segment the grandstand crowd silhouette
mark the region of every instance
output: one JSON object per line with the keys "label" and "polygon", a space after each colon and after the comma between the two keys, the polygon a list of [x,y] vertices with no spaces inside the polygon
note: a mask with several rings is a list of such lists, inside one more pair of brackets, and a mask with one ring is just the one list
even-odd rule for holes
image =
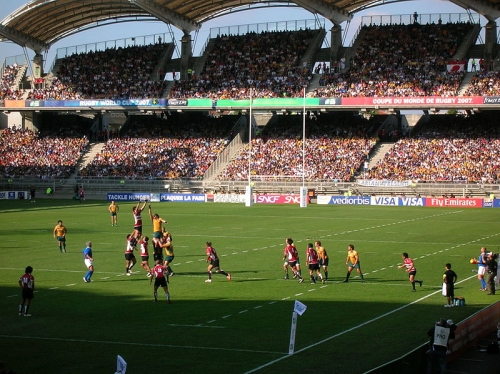
{"label": "grandstand crowd silhouette", "polygon": [[[489,70],[481,63],[470,83],[459,93],[465,71],[448,70],[447,66],[474,26],[469,23],[437,23],[423,25],[367,25],[361,29],[359,47],[348,60],[331,67],[321,62],[308,59],[309,49],[321,35],[320,30],[281,31],[218,36],[207,54],[203,69],[169,85],[154,68],[171,45],[164,43],[111,49],[71,55],[58,61],[58,71],[29,90],[20,90],[18,84],[26,70],[14,64],[5,69],[0,84],[0,99],[70,100],[76,99],[191,98],[230,99],[260,98],[302,97],[305,88],[309,97],[328,97],[435,96],[448,97],[460,95],[491,96],[499,94],[499,73]],[[428,182],[450,181],[474,183],[497,183],[500,176],[500,135],[493,113],[436,115],[428,122],[392,139],[394,144],[382,160],[368,170],[362,170],[376,146],[379,123],[374,117],[368,119],[350,112],[309,113],[306,117],[306,140],[304,157],[302,133],[303,119],[301,115],[277,115],[226,165],[216,172],[216,180],[247,180],[249,176],[263,180],[304,178],[309,181],[331,180],[345,182],[353,181],[363,171],[362,177],[368,179]],[[235,118],[194,113],[167,115],[154,113],[150,115],[130,116],[128,123],[114,133],[105,132],[106,142],[101,152],[82,169],[77,169],[78,162],[89,148],[90,124],[64,118],[64,123],[45,123],[38,132],[13,128],[3,130],[0,139],[0,177],[66,178],[76,172],[81,177],[149,179],[203,178],[204,174],[237,134],[233,130]],[[320,75],[319,87],[309,88],[311,80]]]}

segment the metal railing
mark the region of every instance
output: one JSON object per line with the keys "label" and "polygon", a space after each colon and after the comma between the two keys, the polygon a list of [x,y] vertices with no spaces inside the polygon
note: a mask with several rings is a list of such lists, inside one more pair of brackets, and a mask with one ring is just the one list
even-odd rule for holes
{"label": "metal railing", "polygon": [[217,36],[228,35],[228,36],[243,35],[253,32],[259,34],[263,32],[292,31],[296,31],[308,29],[315,30],[322,28],[326,30],[325,23],[325,19],[307,19],[305,20],[294,20],[263,23],[228,26],[211,28],[209,34],[209,38],[216,38]]}
{"label": "metal railing", "polygon": [[237,151],[240,150],[241,146],[243,143],[243,135],[244,131],[242,130],[238,135],[234,137],[232,141],[228,145],[218,156],[217,158],[210,166],[204,174],[203,180],[208,180],[212,179],[215,175],[222,167],[230,162],[234,156]]}
{"label": "metal railing", "polygon": [[415,21],[420,24],[437,24],[440,22],[444,24],[449,23],[463,23],[470,22],[474,24],[480,24],[480,15],[476,13],[444,13],[422,14],[417,14],[416,12],[412,14],[392,15],[378,15],[362,16],[360,27],[364,26],[389,25],[387,24],[403,25],[407,25],[415,23]]}
{"label": "metal railing", "polygon": [[5,69],[9,66],[16,64],[20,66],[28,65],[27,64],[27,60],[25,55],[15,55],[17,56],[13,56],[7,57],[5,58],[0,69],[0,77],[3,76]]}
{"label": "metal railing", "polygon": [[175,43],[175,36],[171,33],[162,33],[158,34],[154,34],[142,36],[131,37],[120,39],[104,41],[72,46],[58,48],[56,51],[56,56],[49,70],[51,72],[57,60],[75,54],[103,51],[113,48],[125,48],[133,46],[143,46],[150,45],[161,42],[162,43]]}

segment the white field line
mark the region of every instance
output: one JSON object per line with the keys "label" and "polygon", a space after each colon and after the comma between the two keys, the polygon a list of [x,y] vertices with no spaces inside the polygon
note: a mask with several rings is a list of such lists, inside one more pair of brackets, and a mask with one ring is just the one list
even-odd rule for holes
{"label": "white field line", "polygon": [[[371,319],[358,325],[345,330],[303,348],[296,351],[294,354],[302,352],[308,350],[326,342],[353,331],[364,326],[395,313],[400,311],[410,306],[426,299],[438,293],[440,293],[443,291],[439,290],[427,295],[410,303],[404,305],[386,313]],[[245,372],[245,374],[253,373],[259,370],[281,361],[290,357],[290,354],[286,354],[286,355],[280,358],[273,360],[258,367]],[[456,283],[458,284],[462,283],[471,279],[476,278],[476,276],[472,276]]]}

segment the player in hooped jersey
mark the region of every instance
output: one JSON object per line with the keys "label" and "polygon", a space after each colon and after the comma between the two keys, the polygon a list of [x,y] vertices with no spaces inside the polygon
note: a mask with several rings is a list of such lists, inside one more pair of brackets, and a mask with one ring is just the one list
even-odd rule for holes
{"label": "player in hooped jersey", "polygon": [[132,212],[133,212],[134,222],[134,229],[131,235],[138,239],[141,236],[142,232],[142,225],[143,223],[141,214],[145,207],[147,203],[147,199],[142,206],[142,208],[140,205],[141,201],[140,199],[136,206],[134,206]]}
{"label": "player in hooped jersey", "polygon": [[404,252],[403,254],[402,252],[403,264],[397,267],[399,268],[397,269],[406,268],[406,271],[409,275],[409,281],[411,282],[412,286],[412,292],[416,292],[415,285],[415,283],[419,283],[421,287],[423,282],[424,281],[418,280],[415,279],[415,278],[417,271],[414,265],[413,259],[409,258],[409,257],[408,253]]}
{"label": "player in hooped jersey", "polygon": [[322,276],[319,263],[319,259],[317,251],[314,248],[312,243],[309,243],[306,252],[306,264],[308,265],[310,277],[311,279],[311,284],[316,284],[315,275],[321,280],[324,285],[325,281]]}
{"label": "player in hooped jersey", "polygon": [[129,276],[132,274],[131,271],[132,267],[136,264],[137,261],[134,254],[134,250],[136,250],[137,240],[133,235],[129,234],[128,236],[127,234],[127,243],[125,252],[126,268],[126,275]]}
{"label": "player in hooped jersey", "polygon": [[22,288],[22,301],[19,306],[19,310],[18,311],[20,316],[23,315],[26,317],[30,317],[29,310],[30,305],[31,301],[34,297],[35,279],[32,274],[33,268],[29,265],[25,270],[25,274],[22,275],[18,282],[20,287]]}
{"label": "player in hooped jersey", "polygon": [[212,269],[215,269],[216,274],[222,274],[226,276],[228,281],[232,280],[231,279],[231,274],[226,272],[220,268],[220,262],[216,251],[211,242],[207,240],[206,245],[206,253],[207,257],[206,262],[210,262],[207,269],[208,273],[208,279],[204,281],[208,283],[212,282]]}
{"label": "player in hooped jersey", "polygon": [[299,283],[303,283],[303,277],[301,276],[297,266],[298,256],[299,258],[298,252],[296,248],[293,244],[293,239],[289,238],[286,238],[286,245],[284,249],[283,259],[284,263],[283,267],[285,271],[285,279],[289,279],[288,272],[288,267],[290,267],[294,274],[294,278],[297,277],[299,278]]}
{"label": "player in hooped jersey", "polygon": [[151,269],[149,265],[149,254],[148,249],[149,239],[147,236],[143,236],[138,243],[140,247],[141,261],[141,266],[147,273],[147,277],[151,277]]}
{"label": "player in hooped jersey", "polygon": [[171,303],[170,296],[168,288],[168,275],[166,275],[166,271],[164,267],[161,263],[161,260],[156,260],[154,268],[152,269],[153,277],[150,278],[150,285],[154,277],[155,281],[154,286],[154,302],[157,302],[158,296],[157,291],[159,287],[162,287],[165,292],[166,299],[168,303]]}

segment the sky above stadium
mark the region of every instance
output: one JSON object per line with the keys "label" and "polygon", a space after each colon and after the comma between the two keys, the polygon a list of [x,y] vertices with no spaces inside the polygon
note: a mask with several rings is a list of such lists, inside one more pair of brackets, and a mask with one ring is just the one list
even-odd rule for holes
{"label": "sky above stadium", "polygon": [[[169,29],[161,22],[132,22],[99,27],[70,36],[54,44],[49,51],[44,66],[45,73],[53,63],[58,48],[82,45],[98,42],[164,33],[168,33]],[[194,55],[197,56],[208,37],[210,28],[239,25],[262,23],[290,20],[297,20],[314,19],[314,15],[305,10],[294,8],[271,8],[277,11],[263,10],[252,10],[239,12],[215,19],[203,25],[199,33],[197,41],[194,47]],[[356,31],[363,16],[378,15],[398,15],[412,14],[416,12],[423,14],[466,13],[465,10],[448,1],[438,0],[423,0],[419,1],[406,1],[378,6],[356,14],[348,27],[348,32],[345,44],[350,44],[353,36]],[[18,45],[8,42],[2,42],[0,46],[0,67],[7,57],[9,62],[13,56],[24,55],[23,49]],[[3,0],[0,9],[0,16],[2,20],[11,13],[30,1],[24,0]],[[180,40],[182,33],[173,27],[176,40]],[[28,49],[28,55],[31,60],[34,53]],[[483,27],[486,22],[482,18],[481,23]],[[331,23],[327,23],[327,30],[331,27]],[[343,23],[341,28],[345,29],[347,25]]]}

